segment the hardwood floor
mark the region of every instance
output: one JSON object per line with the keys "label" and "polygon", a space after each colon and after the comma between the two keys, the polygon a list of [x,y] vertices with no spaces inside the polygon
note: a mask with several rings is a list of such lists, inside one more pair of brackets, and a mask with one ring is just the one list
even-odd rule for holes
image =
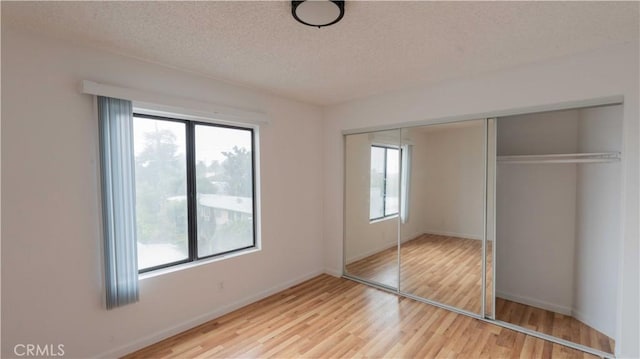
{"label": "hardwood floor", "polygon": [[[401,245],[401,290],[415,295],[476,313],[480,313],[481,303],[481,259],[482,251],[481,241],[469,239],[429,234],[424,234]],[[496,318],[500,320],[591,347],[604,352],[613,353],[614,340],[574,318],[523,304],[508,301],[498,298],[496,302]],[[347,265],[347,273],[385,283],[395,278],[393,285],[397,286],[396,248],[391,248]],[[491,287],[493,281],[491,267],[493,261],[491,243],[487,245],[487,289]],[[490,288],[486,300],[488,308],[491,304]]]}
{"label": "hardwood floor", "polygon": [[613,339],[570,316],[560,314],[539,308],[511,301],[498,297],[496,300],[496,318],[500,320],[543,333],[551,335],[590,347],[600,350],[604,352],[613,353],[615,343]]}
{"label": "hardwood floor", "polygon": [[393,288],[398,288],[398,259],[397,246],[392,247],[351,263],[346,266],[347,273],[358,277],[364,279],[389,286]]}
{"label": "hardwood floor", "polygon": [[402,244],[401,249],[401,290],[415,295],[479,314],[481,310],[482,288],[482,241],[477,240],[429,234],[423,234],[417,238]]}
{"label": "hardwood floor", "polygon": [[[481,272],[482,260],[481,241],[469,239],[428,234],[424,234],[414,239],[401,244],[401,278],[400,283],[402,291],[460,308],[475,313],[480,313],[481,306],[482,284]],[[397,262],[397,253],[394,247],[357,261],[347,265],[347,272],[358,277],[389,285],[397,288],[398,283]],[[491,284],[491,269],[487,267],[488,283]],[[486,253],[492,253],[489,246]]]}
{"label": "hardwood floor", "polygon": [[322,275],[132,354],[125,358],[266,358],[351,358],[356,357],[397,358],[401,357],[424,358],[594,358],[588,354],[406,298],[401,297],[349,280]]}

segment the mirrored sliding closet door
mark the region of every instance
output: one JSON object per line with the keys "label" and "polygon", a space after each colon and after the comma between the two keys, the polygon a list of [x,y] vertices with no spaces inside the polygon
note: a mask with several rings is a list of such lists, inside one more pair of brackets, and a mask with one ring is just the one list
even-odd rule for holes
{"label": "mirrored sliding closet door", "polygon": [[391,130],[345,136],[345,187],[344,272],[351,276],[393,289],[398,289],[398,237],[400,182],[400,163],[401,159],[400,130]]}
{"label": "mirrored sliding closet door", "polygon": [[482,284],[485,191],[485,119],[407,128],[402,129],[401,165],[400,258],[400,291],[409,295],[425,299],[479,315],[482,309]]}
{"label": "mirrored sliding closet door", "polygon": [[496,230],[496,211],[495,207],[496,195],[496,183],[495,179],[496,175],[497,158],[496,145],[496,128],[497,120],[494,118],[487,119],[486,132],[486,185],[485,189],[486,197],[485,201],[486,205],[485,218],[486,239],[485,240],[484,256],[485,262],[484,267],[485,278],[484,282],[485,290],[485,309],[484,316],[489,319],[495,319],[495,258],[496,244],[495,246]]}

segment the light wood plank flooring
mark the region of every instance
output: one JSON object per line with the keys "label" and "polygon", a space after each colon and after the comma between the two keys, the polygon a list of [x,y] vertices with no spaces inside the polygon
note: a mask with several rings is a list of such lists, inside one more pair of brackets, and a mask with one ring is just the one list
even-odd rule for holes
{"label": "light wood plank flooring", "polygon": [[482,283],[482,241],[462,238],[428,234],[423,234],[417,238],[402,244],[401,249],[401,290],[415,295],[476,313],[481,313]]}
{"label": "light wood plank flooring", "polygon": [[398,288],[398,260],[397,245],[351,263],[346,266],[346,272],[357,277],[388,286],[394,288]]}
{"label": "light wood plank flooring", "polygon": [[127,358],[311,358],[351,358],[355,357],[390,358],[410,357],[417,358],[593,358],[588,354],[406,298],[401,297],[355,282],[325,275],[320,276],[173,337],[131,354]]}
{"label": "light wood plank flooring", "polygon": [[[482,242],[477,240],[429,234],[424,234],[401,245],[401,276],[400,285],[402,291],[460,308],[475,313],[480,313],[481,305],[481,290]],[[393,247],[347,265],[347,272],[355,276],[391,286],[397,288],[398,277],[397,266],[397,247]],[[488,284],[491,284],[491,270],[487,266]],[[489,245],[486,253],[492,253]]]}
{"label": "light wood plank flooring", "polygon": [[496,318],[500,320],[514,324],[533,330],[547,334],[577,343],[600,350],[604,352],[613,353],[615,343],[613,339],[572,317],[531,306],[511,301],[498,297],[496,300]]}
{"label": "light wood plank flooring", "polygon": [[[481,303],[481,241],[469,239],[428,234],[424,234],[401,245],[401,290],[410,293],[479,314]],[[498,297],[496,304],[496,318],[500,320],[561,338],[606,352],[613,353],[614,343],[612,339],[572,317],[559,314],[523,304],[507,301]],[[347,273],[380,282],[392,277],[390,272],[394,272],[397,284],[397,269],[389,269],[397,262],[395,247],[347,265]],[[487,244],[487,284],[490,289],[492,284],[491,259],[491,243]],[[492,299],[488,294],[487,299],[488,308]]]}

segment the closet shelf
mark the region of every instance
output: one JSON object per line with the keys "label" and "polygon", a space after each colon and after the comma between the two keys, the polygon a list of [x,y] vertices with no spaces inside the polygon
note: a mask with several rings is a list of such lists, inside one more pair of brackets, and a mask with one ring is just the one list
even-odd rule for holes
{"label": "closet shelf", "polygon": [[497,163],[514,164],[531,164],[554,163],[593,163],[616,162],[621,160],[621,152],[602,152],[600,153],[584,153],[562,154],[530,155],[509,155],[497,156]]}

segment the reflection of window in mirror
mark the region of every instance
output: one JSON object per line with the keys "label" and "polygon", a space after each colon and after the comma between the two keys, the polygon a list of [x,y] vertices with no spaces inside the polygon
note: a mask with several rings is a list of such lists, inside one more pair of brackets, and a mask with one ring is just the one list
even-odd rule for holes
{"label": "reflection of window in mirror", "polygon": [[379,220],[398,215],[399,209],[399,192],[400,160],[401,152],[399,148],[395,147],[378,145],[371,145],[371,152],[370,181],[370,208],[369,219],[372,221]]}

